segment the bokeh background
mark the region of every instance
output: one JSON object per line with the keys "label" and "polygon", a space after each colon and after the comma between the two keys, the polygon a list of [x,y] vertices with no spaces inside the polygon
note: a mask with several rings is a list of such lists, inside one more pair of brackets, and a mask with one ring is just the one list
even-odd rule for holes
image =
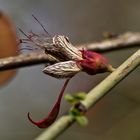
{"label": "bokeh background", "polygon": [[[45,26],[48,31],[52,34],[63,34],[68,36],[73,44],[79,44],[96,41],[103,38],[102,33],[106,31],[117,33],[122,33],[128,31],[140,31],[140,1],[136,0],[105,0],[107,1],[99,0],[51,0],[0,0],[0,9],[7,13],[12,19],[16,26],[21,28],[26,32],[32,30],[36,32],[43,32],[41,28],[34,20],[31,15],[34,14]],[[47,115],[55,100],[64,82],[63,80],[57,80],[42,73],[43,66],[35,66],[31,67],[20,69],[14,79],[8,84],[0,88],[0,140],[32,140],[44,131],[32,125],[27,118],[27,112],[30,111],[34,120],[39,120]],[[57,139],[59,140],[110,140],[140,140],[140,85],[139,87],[140,80],[139,75],[140,69],[138,68],[132,73],[116,87],[87,113],[87,117],[89,118],[89,126],[82,128],[75,124]],[[87,92],[105,78],[108,74],[102,74],[94,76],[89,76],[84,73],[80,73],[72,79],[66,91],[68,93],[74,93],[79,91],[83,91]],[[138,49],[131,49],[106,53],[104,55],[108,57],[112,65],[116,67],[118,66],[126,59]],[[62,100],[60,116],[69,108],[69,104]]]}

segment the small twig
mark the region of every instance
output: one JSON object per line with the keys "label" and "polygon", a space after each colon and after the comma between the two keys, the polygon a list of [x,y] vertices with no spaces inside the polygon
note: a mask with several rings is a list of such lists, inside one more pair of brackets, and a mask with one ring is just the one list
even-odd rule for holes
{"label": "small twig", "polygon": [[115,37],[101,41],[102,42],[98,42],[92,43],[84,44],[77,46],[78,48],[83,49],[81,48],[86,48],[87,50],[91,50],[102,53],[116,50],[128,48],[133,47],[137,47],[135,46],[139,47],[140,45],[140,33],[134,32],[127,32],[121,35],[119,35]]}
{"label": "small twig", "polygon": [[[85,100],[81,102],[83,106],[84,105],[88,110],[90,108],[96,103],[105,95],[115,86],[131,72],[138,66],[140,65],[140,49],[134,54],[112,73],[106,78],[98,85],[88,93]],[[51,126],[39,136],[36,140],[53,140],[57,137],[71,125],[75,121],[73,117],[69,115],[65,116],[64,116],[59,119]]]}
{"label": "small twig", "polygon": [[29,66],[37,64],[52,63],[54,63],[58,61],[57,59],[50,55],[46,55],[45,53],[41,52],[33,52],[35,53],[23,54],[17,56],[5,58],[0,59],[0,71],[4,71],[5,70],[18,68],[22,67]]}
{"label": "small twig", "polygon": [[[113,51],[114,50],[127,48],[132,47],[140,46],[140,33],[133,33],[130,32],[123,34],[113,38],[104,40],[104,41],[92,43],[80,45],[79,46],[75,46],[80,49],[84,49],[82,48],[89,50],[96,51],[101,53],[109,51]],[[53,57],[53,56],[45,54],[41,52],[32,52],[34,53],[26,54],[20,54],[22,55],[6,58],[0,59],[0,71],[16,68],[23,67],[27,66],[40,64],[45,63],[53,63],[59,60],[56,60],[58,59]]]}

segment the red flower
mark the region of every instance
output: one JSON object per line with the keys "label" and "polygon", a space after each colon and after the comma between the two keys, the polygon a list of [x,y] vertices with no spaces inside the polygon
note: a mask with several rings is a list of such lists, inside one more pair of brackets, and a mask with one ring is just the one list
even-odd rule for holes
{"label": "red flower", "polygon": [[[75,63],[78,67],[82,68],[81,70],[86,72],[91,75],[108,71],[108,67],[109,65],[107,59],[101,55],[97,53],[89,51],[83,50],[81,51],[83,60],[76,60]],[[28,112],[28,119],[34,124],[40,128],[46,128],[50,126],[56,119],[58,115],[60,109],[60,105],[63,94],[66,87],[69,81],[69,78],[65,83],[63,87],[55,104],[48,116],[42,120],[38,122],[34,122],[31,118]],[[58,73],[57,71],[60,73],[62,67],[64,73],[64,67],[60,66],[64,64],[65,65],[65,63],[61,62],[59,63],[61,64],[57,63],[55,64],[50,66],[51,67],[55,68],[56,67],[55,72]],[[71,67],[67,66],[71,64],[72,63],[68,63],[66,68],[66,66],[65,66],[65,70],[67,67],[69,70],[69,71],[65,71],[65,73],[69,73],[70,70],[70,69],[74,69],[76,67]],[[48,74],[48,69],[46,66],[45,72]],[[60,67],[57,69],[58,65]],[[69,62],[70,61],[65,61],[68,62]],[[57,76],[56,74],[55,78]],[[57,65],[57,67],[55,66]],[[73,74],[75,74],[74,72]]]}
{"label": "red flower", "polygon": [[37,18],[33,16],[35,19],[41,26],[45,32],[45,34],[40,34],[38,35],[32,32],[28,35],[25,33],[20,29],[20,31],[28,38],[24,41],[28,41],[38,47],[44,49],[45,53],[51,55],[59,60],[59,62],[54,64],[50,64],[45,67],[43,71],[45,73],[56,78],[69,78],[65,83],[54,106],[51,111],[47,117],[38,122],[33,121],[28,112],[28,119],[34,124],[40,128],[45,128],[51,125],[55,120],[56,119],[59,112],[61,100],[65,89],[68,83],[70,78],[71,78],[77,73],[81,71],[83,71],[91,75],[98,74],[96,73],[101,73],[113,70],[111,66],[109,64],[107,59],[103,56],[97,53],[91,51],[83,50],[79,50],[72,45],[67,37],[59,35],[57,35],[53,37],[50,36],[43,26],[38,20]]}

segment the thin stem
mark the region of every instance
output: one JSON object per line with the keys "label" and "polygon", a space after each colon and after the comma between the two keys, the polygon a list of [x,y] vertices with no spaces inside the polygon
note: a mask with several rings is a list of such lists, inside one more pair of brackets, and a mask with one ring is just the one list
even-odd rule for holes
{"label": "thin stem", "polygon": [[[106,78],[98,85],[89,92],[86,98],[82,103],[88,110],[90,108],[96,103],[104,96],[115,86],[131,72],[138,66],[140,65],[140,49],[128,59]],[[51,126],[38,137],[34,140],[53,140],[56,138],[70,126],[75,122],[75,121],[72,116],[66,115],[68,116],[64,116],[59,119]]]}

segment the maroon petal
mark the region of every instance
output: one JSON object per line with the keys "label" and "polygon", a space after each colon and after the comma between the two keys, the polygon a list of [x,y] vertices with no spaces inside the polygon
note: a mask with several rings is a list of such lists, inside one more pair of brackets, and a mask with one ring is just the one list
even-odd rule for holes
{"label": "maroon petal", "polygon": [[58,115],[60,109],[60,105],[63,94],[68,83],[70,79],[67,79],[66,82],[65,82],[63,87],[61,91],[55,104],[48,116],[40,121],[36,122],[31,119],[29,112],[28,113],[28,117],[29,121],[40,128],[47,128],[48,127],[54,122]]}
{"label": "maroon petal", "polygon": [[82,55],[83,59],[84,60],[81,60],[77,61],[77,64],[81,66],[83,69],[81,69],[91,75],[94,75],[99,73],[108,72],[108,69],[109,65],[108,61],[105,57],[98,53],[86,50],[81,50]]}

